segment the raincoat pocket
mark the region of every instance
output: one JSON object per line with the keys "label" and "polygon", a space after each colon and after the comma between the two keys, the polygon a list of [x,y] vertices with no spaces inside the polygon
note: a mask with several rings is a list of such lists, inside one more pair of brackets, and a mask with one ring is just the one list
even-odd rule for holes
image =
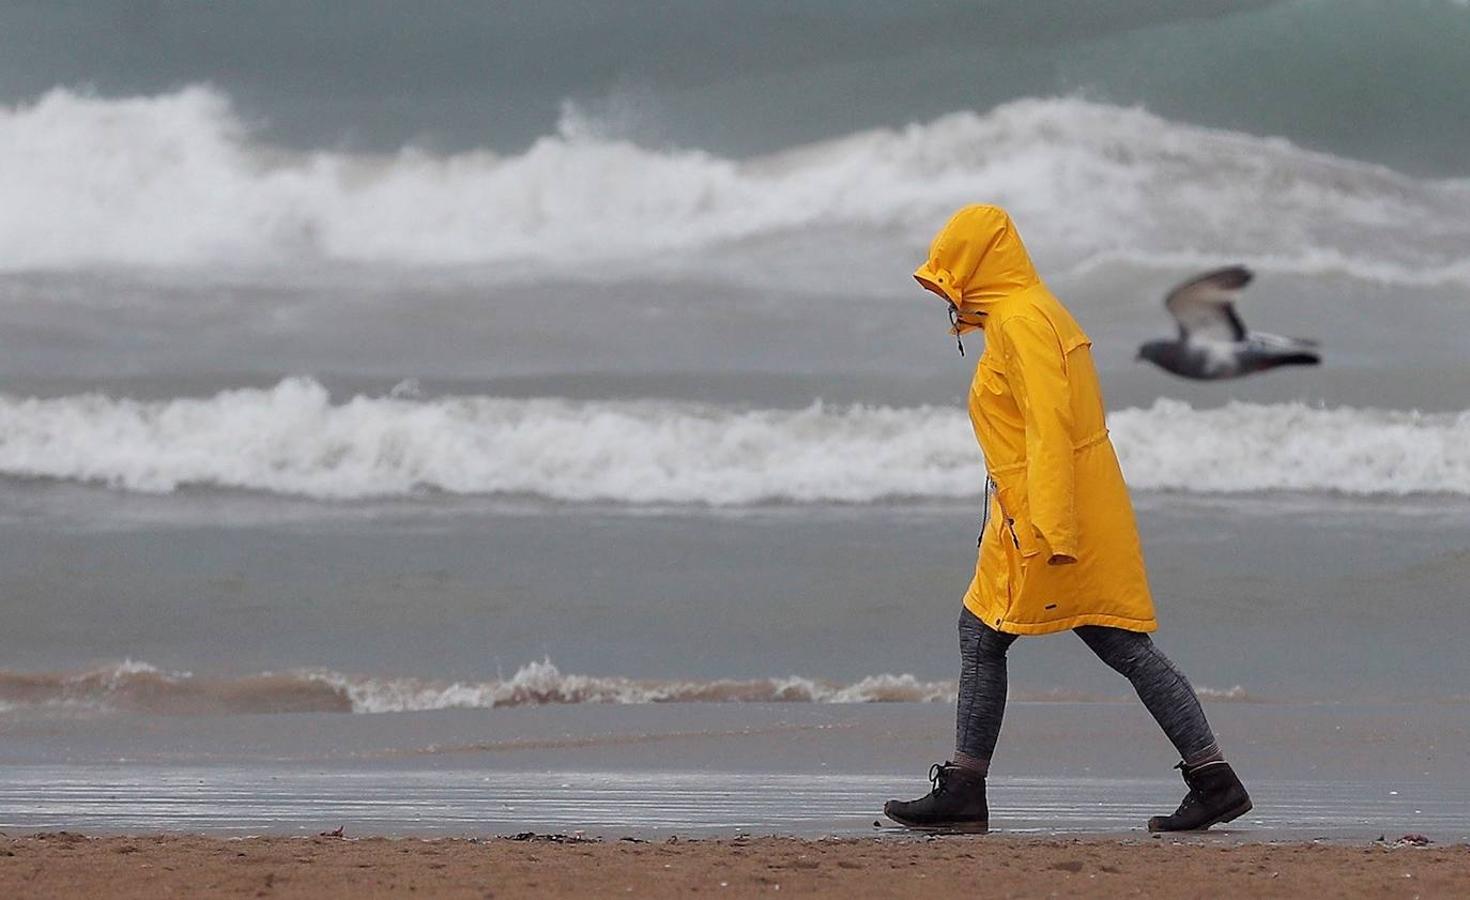
{"label": "raincoat pocket", "polygon": [[1025,486],[1025,470],[995,476],[999,504],[1005,518],[1004,527],[1008,537],[1024,559],[1040,554],[1042,548],[1032,525]]}

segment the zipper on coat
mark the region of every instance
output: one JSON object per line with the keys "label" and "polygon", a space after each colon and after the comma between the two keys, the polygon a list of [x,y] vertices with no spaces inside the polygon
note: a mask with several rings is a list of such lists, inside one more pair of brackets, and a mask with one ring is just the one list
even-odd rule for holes
{"label": "zipper on coat", "polygon": [[983,546],[983,537],[988,524],[990,513],[991,492],[994,485],[993,479],[987,473],[986,477],[982,502],[982,520],[981,527],[977,541],[977,548]]}

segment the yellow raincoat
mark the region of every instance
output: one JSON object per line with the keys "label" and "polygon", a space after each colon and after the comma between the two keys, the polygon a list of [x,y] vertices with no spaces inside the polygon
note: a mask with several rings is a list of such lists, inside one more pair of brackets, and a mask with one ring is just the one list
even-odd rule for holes
{"label": "yellow raincoat", "polygon": [[981,326],[987,335],[968,397],[970,417],[994,486],[979,547],[976,573],[964,599],[965,606],[989,627],[1012,634],[1043,634],[1088,625],[1107,625],[1145,633],[1157,626],[1131,503],[1106,426],[1104,406],[1087,335],[1039,278],[1008,214],[1000,207],[977,205],[959,209],[934,239],[927,262],[914,273],[919,283],[957,305],[963,317],[958,332]]}

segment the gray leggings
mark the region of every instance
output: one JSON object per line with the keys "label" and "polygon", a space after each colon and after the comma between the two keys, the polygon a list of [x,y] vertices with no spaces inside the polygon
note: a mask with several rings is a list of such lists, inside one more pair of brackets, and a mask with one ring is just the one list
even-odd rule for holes
{"label": "gray leggings", "polygon": [[[1174,745],[1183,760],[1192,765],[1218,755],[1218,746],[1193,688],[1183,674],[1154,645],[1146,634],[1105,626],[1082,626],[1073,630],[1102,661],[1129,679],[1141,700]],[[958,693],[956,749],[974,762],[988,763],[996,746],[1007,698],[1007,650],[1018,636],[993,630],[966,609],[961,610],[959,630],[962,665]]]}

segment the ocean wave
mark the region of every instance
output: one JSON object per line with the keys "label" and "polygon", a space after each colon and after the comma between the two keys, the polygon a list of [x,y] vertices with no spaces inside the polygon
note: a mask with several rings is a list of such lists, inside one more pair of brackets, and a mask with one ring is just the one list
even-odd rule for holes
{"label": "ocean wave", "polygon": [[[81,266],[244,266],[327,261],[419,266],[531,266],[537,276],[576,277],[597,263],[631,259],[646,266],[700,270],[707,264],[690,252],[792,237],[870,233],[916,253],[953,206],[980,199],[1009,204],[1048,266],[1084,266],[1119,257],[1168,266],[1180,259],[1244,261],[1286,271],[1331,271],[1394,284],[1469,284],[1470,186],[1462,181],[1419,180],[1376,166],[1303,150],[1282,140],[1174,123],[1141,110],[1069,98],[1019,100],[984,113],[963,111],[907,128],[871,130],[750,160],[733,160],[698,150],[655,150],[607,137],[570,106],[559,129],[516,156],[477,151],[443,156],[412,148],[384,157],[330,152],[288,153],[260,142],[217,89],[195,86],[156,96],[107,99],[58,87],[32,103],[0,109],[0,269],[63,269]],[[840,255],[844,241],[814,241]],[[576,266],[566,267],[567,249],[576,248]]]}
{"label": "ocean wave", "polygon": [[412,678],[353,675],[327,670],[307,669],[230,678],[206,678],[128,660],[121,664],[77,673],[43,674],[0,673],[0,707],[7,709],[46,709],[55,711],[140,713],[174,715],[216,715],[301,712],[371,714],[456,709],[483,709],[560,704],[616,704],[761,702],[846,703],[947,701],[953,697],[953,683],[920,681],[911,675],[876,675],[846,684],[799,677],[709,680],[656,680],[564,674],[548,660],[525,665],[508,679],[482,682],[451,682]]}
{"label": "ocean wave", "polygon": [[[167,494],[188,487],[238,489],[325,500],[407,497],[428,493],[535,498],[554,502],[728,506],[774,503],[850,503],[975,497],[984,471],[964,412],[946,407],[811,406],[793,410],[732,408],[666,401],[583,401],[462,396],[427,399],[357,396],[335,404],[322,384],[294,377],[270,389],[229,390],[207,398],[140,401],[93,394],[43,399],[0,396],[0,476],[97,484],[124,491]],[[1149,407],[1118,410],[1108,419],[1125,473],[1134,488],[1207,493],[1235,493],[1280,490],[1332,492],[1351,495],[1470,494],[1470,412],[1444,414],[1238,402],[1201,410],[1178,401],[1159,400]]]}
{"label": "ocean wave", "polygon": [[[750,679],[668,680],[565,674],[548,660],[526,664],[507,679],[473,682],[346,674],[319,668],[227,678],[202,677],[132,661],[81,672],[31,674],[0,671],[0,711],[41,710],[64,713],[139,713],[161,715],[226,715],[272,713],[341,713],[372,714],[553,705],[684,703],[929,703],[954,701],[955,685],[952,681],[923,681],[909,674],[881,674],[846,683],[795,676]],[[1039,702],[1113,702],[1116,696],[1059,690],[1012,694],[1012,700]],[[1255,699],[1238,686],[1224,691],[1200,688],[1201,696],[1211,700],[1249,702]]]}
{"label": "ocean wave", "polygon": [[1430,494],[1470,495],[1470,411],[1435,414],[1390,410],[1316,407],[1304,403],[1264,404],[1232,402],[1216,409],[1196,410],[1181,401],[1161,399],[1148,408],[1124,410],[1109,416],[1109,424],[1129,483],[1141,488],[1211,493],[1234,493],[1276,490],[1323,491],[1356,496]]}

